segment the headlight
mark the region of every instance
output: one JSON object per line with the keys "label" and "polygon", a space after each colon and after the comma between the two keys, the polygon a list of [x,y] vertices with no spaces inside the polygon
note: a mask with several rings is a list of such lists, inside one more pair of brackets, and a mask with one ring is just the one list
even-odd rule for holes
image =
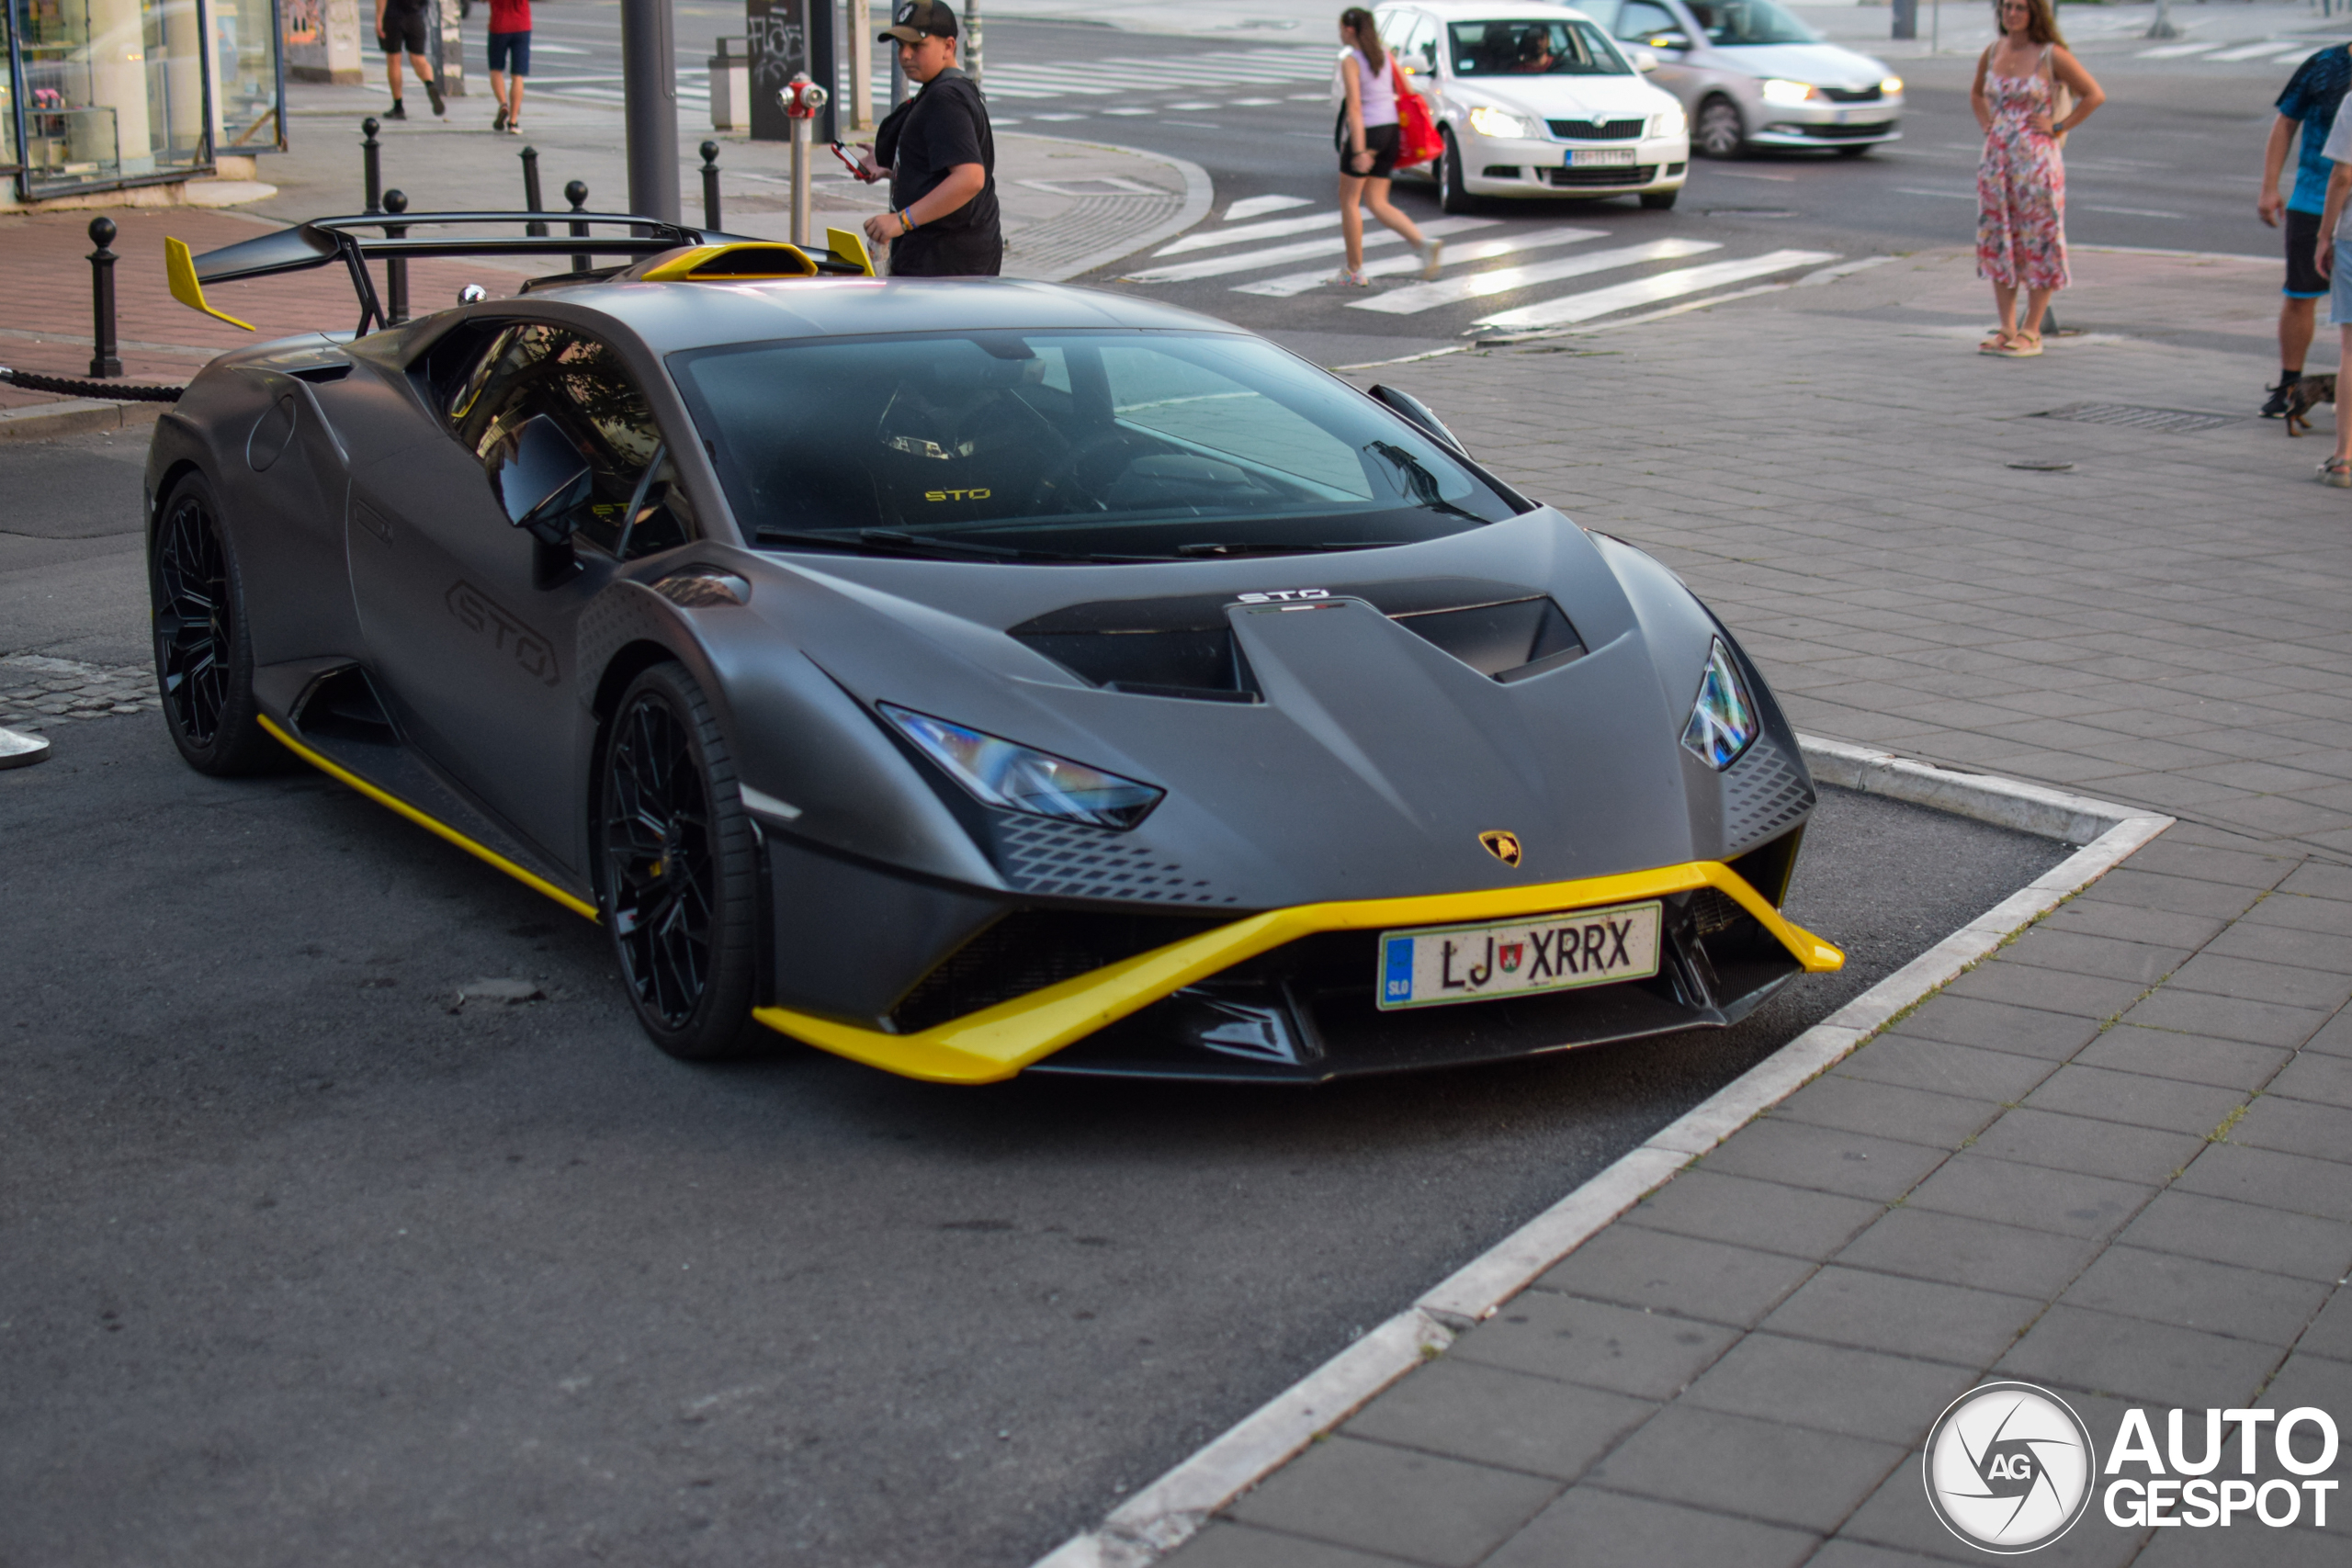
{"label": "headlight", "polygon": [[1765,79],[1760,85],[1761,96],[1767,103],[1779,106],[1790,106],[1803,103],[1816,96],[1818,90],[1811,85],[1783,79]]}
{"label": "headlight", "polygon": [[1527,118],[1499,108],[1488,106],[1478,106],[1470,110],[1468,118],[1471,127],[1480,134],[1491,137],[1511,139],[1532,139],[1538,133]]}
{"label": "headlight", "polygon": [[988,806],[1118,830],[1136,827],[1164,796],[1165,791],[953,723],[883,703],[876,705],[883,716],[973,796]]}
{"label": "headlight", "polygon": [[1720,637],[1714,638],[1694,705],[1681,738],[1681,745],[1719,772],[1737,759],[1754,739],[1759,728],[1753,705]]}
{"label": "headlight", "polygon": [[1675,138],[1687,134],[1688,125],[1687,116],[1679,107],[1654,116],[1650,135],[1659,138]]}
{"label": "headlight", "polygon": [[1890,97],[1900,96],[1905,88],[1903,79],[1898,76],[1890,75],[1883,80],[1880,85],[1882,96]]}

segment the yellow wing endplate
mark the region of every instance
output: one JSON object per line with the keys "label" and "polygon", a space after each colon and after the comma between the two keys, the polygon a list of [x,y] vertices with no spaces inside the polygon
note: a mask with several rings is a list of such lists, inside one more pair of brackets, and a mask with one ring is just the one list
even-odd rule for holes
{"label": "yellow wing endplate", "polygon": [[164,242],[167,276],[171,293],[176,300],[193,310],[248,332],[258,331],[253,325],[211,307],[206,302],[189,247],[184,242],[167,237]]}
{"label": "yellow wing endplate", "polygon": [[875,276],[874,265],[861,233],[855,231],[829,227],[826,231],[826,246],[837,256],[860,266],[867,276]]}

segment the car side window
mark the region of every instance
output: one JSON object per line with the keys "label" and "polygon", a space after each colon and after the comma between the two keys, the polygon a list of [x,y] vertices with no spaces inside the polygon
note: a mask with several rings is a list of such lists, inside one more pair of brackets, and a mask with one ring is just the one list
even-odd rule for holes
{"label": "car side window", "polygon": [[1435,23],[1426,16],[1417,16],[1397,51],[1411,73],[1426,75],[1434,73]]}
{"label": "car side window", "polygon": [[1670,11],[1650,0],[1626,0],[1610,29],[1613,37],[1623,40],[1641,41],[1664,33],[1681,30],[1681,24]]}
{"label": "car side window", "polygon": [[[452,394],[447,413],[455,437],[490,471],[495,472],[523,423],[541,415],[550,418],[588,460],[592,477],[591,491],[566,517],[577,540],[612,556],[620,547],[625,516],[662,443],[644,394],[611,347],[571,330],[546,323],[518,323],[501,332]],[[634,526],[628,529],[627,558],[635,558],[685,543],[699,532],[674,461],[665,452],[643,491]]]}

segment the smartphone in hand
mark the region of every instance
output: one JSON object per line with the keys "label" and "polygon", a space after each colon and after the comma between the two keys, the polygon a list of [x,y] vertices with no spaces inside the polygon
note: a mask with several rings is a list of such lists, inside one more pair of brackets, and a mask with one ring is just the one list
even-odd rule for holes
{"label": "smartphone in hand", "polygon": [[855,178],[862,183],[872,183],[877,176],[868,173],[859,159],[853,156],[842,142],[835,141],[830,144],[834,154]]}

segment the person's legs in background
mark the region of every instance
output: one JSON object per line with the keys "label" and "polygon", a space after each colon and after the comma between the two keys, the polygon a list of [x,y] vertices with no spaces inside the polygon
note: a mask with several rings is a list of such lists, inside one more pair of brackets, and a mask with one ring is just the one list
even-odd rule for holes
{"label": "person's legs in background", "polygon": [[2260,412],[2264,418],[2278,417],[2286,412],[2290,391],[2301,374],[2315,332],[2317,300],[2328,292],[2328,281],[2318,274],[2312,260],[2318,236],[2319,215],[2289,209],[2283,215],[2287,262],[2287,274],[2278,323],[2280,378]]}

